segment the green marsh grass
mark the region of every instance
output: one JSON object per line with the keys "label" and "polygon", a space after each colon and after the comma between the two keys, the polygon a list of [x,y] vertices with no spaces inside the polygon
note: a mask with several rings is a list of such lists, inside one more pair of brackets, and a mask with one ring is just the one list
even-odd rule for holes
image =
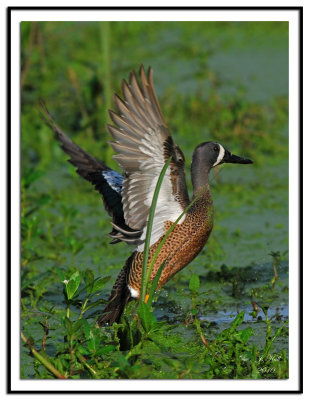
{"label": "green marsh grass", "polygon": [[[37,350],[30,331],[27,337],[22,331],[22,340],[28,348],[33,359],[36,378],[77,379],[81,378],[96,379],[152,378],[217,379],[253,379],[276,378],[282,379],[288,377],[288,361],[285,352],[273,352],[272,348],[277,338],[284,333],[287,322],[274,331],[271,319],[268,318],[268,305],[274,296],[274,286],[272,281],[269,286],[253,292],[253,296],[264,298],[265,304],[258,303],[265,315],[266,333],[265,345],[261,351],[256,345],[248,343],[255,333],[252,326],[243,327],[245,311],[240,311],[229,327],[221,331],[215,338],[208,339],[208,325],[199,318],[200,305],[205,295],[200,289],[201,284],[198,274],[192,274],[189,281],[188,294],[191,301],[190,318],[186,318],[186,326],[194,328],[196,338],[191,342],[184,342],[179,333],[174,332],[178,326],[164,321],[158,321],[153,310],[156,306],[153,296],[165,262],[160,267],[153,282],[148,282],[150,268],[156,261],[156,253],[149,266],[144,260],[140,301],[137,308],[137,303],[128,305],[120,323],[112,326],[100,328],[95,325],[89,312],[98,309],[103,303],[102,299],[97,297],[109,280],[110,276],[96,278],[91,270],[87,269],[83,272],[74,266],[71,275],[57,267],[59,281],[63,284],[64,309],[54,307],[47,309],[41,306],[38,311],[45,319],[39,318],[43,332],[41,349]],[[148,221],[147,239],[145,245],[145,260],[148,260],[150,234],[161,184],[170,162],[170,158],[161,171],[154,193]],[[51,342],[50,331],[56,328],[58,334],[53,338],[59,341],[56,349],[47,351]],[[149,296],[147,304],[143,301],[147,292]],[[170,233],[172,229],[162,240],[162,246]],[[270,293],[270,298],[266,297],[266,293]],[[59,342],[61,335],[65,339]],[[197,200],[197,196],[190,205]]]}

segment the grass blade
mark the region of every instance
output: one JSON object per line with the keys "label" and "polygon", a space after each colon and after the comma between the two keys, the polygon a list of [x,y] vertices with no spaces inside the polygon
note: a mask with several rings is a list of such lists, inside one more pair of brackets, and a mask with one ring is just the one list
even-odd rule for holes
{"label": "grass blade", "polygon": [[155,211],[160,189],[166,172],[169,166],[172,157],[169,157],[162,170],[159,176],[154,192],[151,205],[150,210],[148,221],[145,241],[143,257],[142,276],[141,281],[140,302],[140,306],[144,302],[146,291],[147,283],[151,274],[151,266],[148,272],[148,259],[150,243],[151,234],[153,222]]}
{"label": "grass blade", "polygon": [[164,260],[164,261],[161,265],[157,272],[155,277],[152,283],[151,289],[150,289],[148,301],[147,303],[149,307],[151,307],[153,299],[154,294],[159,280],[162,272],[166,263],[166,260]]}
{"label": "grass blade", "polygon": [[49,360],[48,360],[39,352],[35,349],[22,332],[21,333],[21,337],[24,342],[27,346],[35,358],[44,365],[47,370],[48,370],[53,374],[59,379],[66,379],[66,377],[59,372],[52,364]]}

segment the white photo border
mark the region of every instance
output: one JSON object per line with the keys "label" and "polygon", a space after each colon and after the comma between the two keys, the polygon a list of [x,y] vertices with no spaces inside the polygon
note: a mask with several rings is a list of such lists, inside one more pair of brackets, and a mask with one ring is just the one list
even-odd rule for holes
{"label": "white photo border", "polygon": [[[302,291],[301,278],[301,204],[301,193],[302,131],[301,111],[302,103],[302,65],[302,7],[243,7],[239,8],[229,7],[216,8],[212,7],[159,9],[155,8],[143,9],[135,9],[95,7],[54,7],[10,7],[8,11],[8,76],[10,80],[8,84],[9,115],[7,140],[11,143],[11,152],[7,155],[9,163],[8,167],[10,183],[11,220],[8,228],[11,244],[8,257],[9,309],[8,321],[12,324],[8,327],[8,344],[10,344],[8,366],[8,393],[47,393],[51,392],[70,393],[80,392],[91,393],[153,393],[195,393],[256,393],[301,393],[302,372],[301,333],[301,295]],[[19,321],[20,309],[19,280],[15,278],[20,275],[20,119],[20,21],[65,21],[187,21],[289,21],[289,197],[289,264],[299,266],[289,277],[290,332],[289,343],[290,378],[285,380],[195,380],[194,389],[189,390],[189,380],[178,380],[177,384],[170,380],[20,380],[20,330]]]}

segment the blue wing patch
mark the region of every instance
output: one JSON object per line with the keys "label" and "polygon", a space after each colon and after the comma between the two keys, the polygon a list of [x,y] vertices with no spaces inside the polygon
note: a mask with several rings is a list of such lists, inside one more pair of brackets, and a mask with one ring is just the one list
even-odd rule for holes
{"label": "blue wing patch", "polygon": [[106,181],[112,189],[121,195],[123,179],[123,176],[119,174],[119,173],[113,170],[105,170],[107,171],[102,171],[102,174]]}

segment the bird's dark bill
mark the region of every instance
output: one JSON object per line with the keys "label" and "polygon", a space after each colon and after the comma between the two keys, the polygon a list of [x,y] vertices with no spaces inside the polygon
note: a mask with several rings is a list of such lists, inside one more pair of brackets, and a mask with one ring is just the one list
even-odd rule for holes
{"label": "bird's dark bill", "polygon": [[223,161],[227,163],[233,163],[246,164],[250,164],[254,162],[250,159],[245,158],[232,154],[226,154]]}

